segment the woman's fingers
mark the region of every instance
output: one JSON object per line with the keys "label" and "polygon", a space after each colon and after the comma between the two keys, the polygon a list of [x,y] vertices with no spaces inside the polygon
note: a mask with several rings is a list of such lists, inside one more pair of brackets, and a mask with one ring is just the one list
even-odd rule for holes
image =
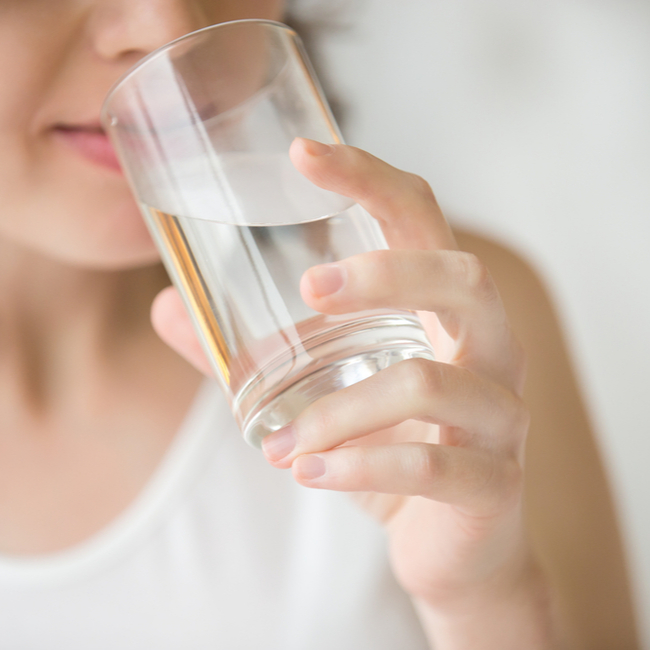
{"label": "woman's fingers", "polygon": [[379,250],[354,256],[338,262],[313,267],[306,271],[301,282],[302,295],[309,304],[321,312],[337,314],[359,310],[387,307],[438,312],[445,314],[457,313],[461,320],[474,317],[495,322],[487,324],[492,328],[502,326],[505,317],[499,294],[486,269],[472,254],[456,251]]}
{"label": "woman's fingers", "polygon": [[298,137],[292,144],[290,154],[293,163],[300,172],[319,187],[350,197],[362,206],[379,222],[391,248],[425,249],[432,248],[450,249],[457,248],[452,232],[443,215],[429,186],[422,178],[397,169],[366,152],[357,148],[344,145],[326,145]]}
{"label": "woman's fingers", "polygon": [[[523,354],[511,332],[499,294],[486,268],[473,256],[457,251],[455,240],[429,186],[421,178],[396,169],[362,150],[342,145],[327,146],[299,138],[292,145],[290,154],[295,167],[316,185],[354,199],[380,223],[392,251],[377,251],[308,270],[301,280],[301,294],[309,306],[322,313],[341,314],[377,308],[409,309],[436,315],[457,346],[451,365],[418,359],[402,362],[335,394],[323,398],[306,409],[288,426],[263,440],[264,455],[277,467],[292,467],[297,480],[306,485],[346,491],[366,491],[420,496],[485,512],[520,493],[521,471],[519,459],[528,424],[528,414],[520,399],[524,372]],[[354,445],[350,442],[372,433],[412,419],[441,424],[440,445],[429,440],[389,445]]]}
{"label": "woman's fingers", "polygon": [[511,331],[499,293],[486,268],[475,256],[458,251],[376,251],[355,256],[334,264],[313,267],[304,274],[301,284],[302,299],[312,308],[325,314],[340,314],[378,308],[408,309],[436,313],[441,324],[458,345],[455,362],[503,383],[514,390],[519,391],[523,372],[521,350]]}
{"label": "woman's fingers", "polygon": [[292,471],[297,481],[305,486],[352,492],[361,491],[423,497],[467,509],[475,516],[489,516],[503,510],[505,505],[520,494],[522,470],[516,458],[496,454],[486,450],[421,443],[403,443],[394,445],[368,447],[348,446],[321,453],[298,456],[293,464]]}
{"label": "woman's fingers", "polygon": [[336,263],[311,268],[304,275],[301,282],[302,296],[309,306],[322,313],[339,314],[378,308],[391,308],[435,312],[441,324],[457,344],[456,356],[453,361],[502,383],[519,392],[523,373],[523,360],[520,347],[513,336],[498,292],[485,266],[473,255],[458,251],[428,251],[396,250],[365,253]]}
{"label": "woman's fingers", "polygon": [[151,312],[151,318],[153,327],[162,340],[206,376],[213,376],[214,374],[195,333],[190,319],[180,296],[175,288],[170,286],[166,288],[157,295],[152,305]]}
{"label": "woman's fingers", "polygon": [[328,450],[371,433],[414,419],[440,424],[463,431],[463,444],[477,448],[515,450],[519,448],[528,424],[528,414],[520,399],[499,384],[484,379],[461,367],[419,359],[411,359],[392,366],[354,385],[324,397],[308,407],[289,425],[265,438],[262,445],[266,458],[277,467],[287,468],[300,455]]}
{"label": "woman's fingers", "polygon": [[[512,335],[497,291],[485,266],[472,255],[460,253],[436,256],[416,255],[417,251],[452,250],[457,248],[454,238],[429,186],[421,178],[397,169],[361,150],[344,145],[324,145],[310,140],[295,139],[290,150],[292,161],[299,171],[318,186],[351,197],[366,209],[380,224],[392,249],[404,249],[400,256],[380,253],[309,270],[302,281],[303,298],[316,310],[327,313],[342,313],[363,310],[365,304],[382,307],[399,307],[436,313],[444,328],[457,344],[455,362],[502,382],[519,393],[522,389],[524,370],[523,354]],[[440,338],[434,322],[429,335]]]}

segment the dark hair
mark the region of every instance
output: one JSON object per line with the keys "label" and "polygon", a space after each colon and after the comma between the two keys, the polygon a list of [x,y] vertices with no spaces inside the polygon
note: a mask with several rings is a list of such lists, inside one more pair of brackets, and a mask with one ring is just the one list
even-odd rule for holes
{"label": "dark hair", "polygon": [[300,35],[311,62],[322,85],[337,122],[341,125],[345,112],[345,102],[337,91],[336,85],[321,51],[322,42],[334,34],[349,31],[353,24],[353,11],[359,7],[359,0],[312,0],[308,3],[300,0],[290,1],[284,22],[291,27]]}

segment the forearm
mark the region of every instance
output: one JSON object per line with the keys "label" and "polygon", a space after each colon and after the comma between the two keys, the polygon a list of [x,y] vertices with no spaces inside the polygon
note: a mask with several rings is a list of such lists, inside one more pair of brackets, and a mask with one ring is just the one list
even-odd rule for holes
{"label": "forearm", "polygon": [[434,650],[561,650],[559,628],[550,588],[542,571],[532,562],[520,579],[508,589],[485,588],[450,605],[432,605],[424,600],[415,600],[415,605],[428,638]]}

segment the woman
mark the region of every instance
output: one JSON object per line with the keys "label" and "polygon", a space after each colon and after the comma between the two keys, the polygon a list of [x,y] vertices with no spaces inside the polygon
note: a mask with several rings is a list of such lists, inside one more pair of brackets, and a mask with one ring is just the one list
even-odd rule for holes
{"label": "woman", "polygon": [[[316,184],[355,198],[380,222],[393,250],[310,270],[303,279],[302,296],[314,309],[335,314],[370,307],[398,307],[431,312],[425,324],[441,363],[405,362],[317,403],[264,443],[264,458],[238,441],[222,400],[203,379],[206,364],[175,292],[171,289],[97,118],[102,99],[117,77],[149,51],[189,31],[218,22],[251,17],[281,20],[284,8],[280,0],[20,0],[0,1],[0,165],[0,272],[2,291],[0,509],[0,635],[3,647],[263,648],[380,647],[491,648],[636,647],[629,598],[606,487],[549,308],[536,280],[517,259],[487,242],[451,232],[425,182],[354,148],[297,140],[291,150],[295,167]],[[384,572],[383,537],[370,521],[335,492],[351,492],[386,529],[393,576]],[[532,415],[528,520],[524,520],[523,459],[530,411]],[[523,401],[525,359],[515,329],[532,359],[528,395]],[[574,584],[575,573],[598,576],[598,588]],[[563,467],[573,452],[581,457],[581,475]],[[149,308],[153,300],[153,322],[158,333],[182,358],[161,342],[149,324]]]}

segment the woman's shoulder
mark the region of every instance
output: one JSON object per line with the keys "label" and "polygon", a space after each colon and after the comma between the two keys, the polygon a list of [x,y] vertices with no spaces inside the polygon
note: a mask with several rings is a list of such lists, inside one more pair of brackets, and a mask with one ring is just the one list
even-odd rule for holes
{"label": "woman's shoulder", "polygon": [[469,231],[454,230],[460,248],[479,257],[488,268],[498,288],[514,330],[526,351],[528,370],[524,397],[531,414],[531,424],[527,447],[527,471],[526,503],[531,535],[543,562],[557,587],[562,608],[572,612],[571,618],[580,621],[579,627],[571,631],[570,648],[639,648],[636,635],[632,599],[622,541],[613,498],[602,453],[585,405],[560,322],[549,291],[540,275],[524,257],[507,246]]}

